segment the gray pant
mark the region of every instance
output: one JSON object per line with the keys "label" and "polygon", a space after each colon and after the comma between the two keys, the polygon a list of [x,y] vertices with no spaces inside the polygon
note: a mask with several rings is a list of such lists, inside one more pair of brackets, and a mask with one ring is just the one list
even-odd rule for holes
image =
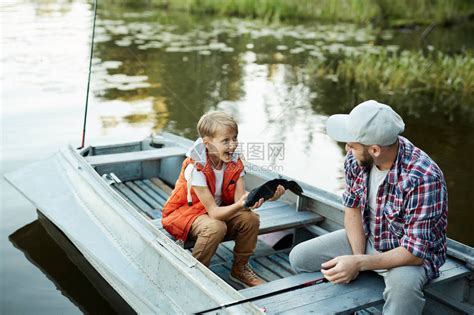
{"label": "gray pant", "polygon": [[[425,303],[424,295],[422,289],[427,280],[423,266],[403,266],[385,270],[376,270],[384,279],[386,285],[383,295],[385,302],[383,309],[383,314],[421,314]],[[298,272],[312,272],[321,270],[321,264],[338,256],[352,254],[352,250],[346,235],[345,230],[339,230],[301,243],[294,247],[289,256],[291,266]],[[371,242],[367,242],[366,247],[366,254],[372,255],[377,253]]]}

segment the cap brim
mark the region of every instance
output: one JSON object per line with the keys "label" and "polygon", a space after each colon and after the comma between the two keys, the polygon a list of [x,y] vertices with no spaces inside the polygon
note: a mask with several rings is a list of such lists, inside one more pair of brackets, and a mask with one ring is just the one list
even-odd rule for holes
{"label": "cap brim", "polygon": [[352,136],[347,127],[348,123],[349,115],[343,114],[337,114],[329,117],[326,124],[326,131],[329,136],[334,140],[340,142],[356,142],[355,136]]}

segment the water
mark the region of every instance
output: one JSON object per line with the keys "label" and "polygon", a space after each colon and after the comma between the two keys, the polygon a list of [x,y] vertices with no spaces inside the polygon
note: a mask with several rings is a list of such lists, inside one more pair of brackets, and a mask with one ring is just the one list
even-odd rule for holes
{"label": "water", "polygon": [[[195,125],[201,114],[211,109],[221,109],[231,112],[240,123],[239,138],[248,157],[252,162],[339,194],[343,186],[342,177],[343,147],[324,135],[324,122],[330,114],[344,112],[360,100],[360,95],[337,84],[333,78],[315,79],[305,70],[310,59],[332,58],[342,51],[369,49],[375,44],[392,45],[393,49],[420,49],[420,42],[413,39],[422,31],[408,32],[379,31],[368,27],[359,27],[350,24],[320,25],[315,23],[267,25],[257,21],[200,17],[120,7],[116,4],[102,2],[98,18],[86,143],[95,144],[140,139],[153,132],[168,131],[192,138],[196,137]],[[47,157],[68,143],[79,146],[87,75],[91,19],[91,7],[86,1],[17,1],[1,3],[2,38],[2,116],[2,143],[1,166],[2,174]],[[34,207],[2,179],[1,236],[1,313],[48,313],[113,312],[113,303],[102,297],[85,276],[88,272],[77,268],[38,222]],[[425,100],[415,100],[423,103],[416,111],[400,110],[407,126],[405,135],[432,156],[445,172],[450,194],[449,236],[471,245],[474,241],[470,228],[473,217],[470,179],[474,176],[468,157],[474,153],[474,128],[471,119],[438,112]],[[430,45],[449,53],[472,49],[472,24],[447,30],[435,29],[430,36]],[[284,156],[272,154],[271,145],[284,146]]]}

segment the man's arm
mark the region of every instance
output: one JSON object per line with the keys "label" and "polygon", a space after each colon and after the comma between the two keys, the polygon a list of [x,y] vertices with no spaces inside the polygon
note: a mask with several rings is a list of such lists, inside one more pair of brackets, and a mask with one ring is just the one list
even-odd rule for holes
{"label": "man's arm", "polygon": [[405,197],[406,199],[404,235],[399,240],[400,246],[391,250],[375,255],[367,255],[339,256],[323,264],[322,267],[328,270],[322,270],[323,274],[331,281],[338,283],[346,283],[354,279],[357,275],[359,271],[382,269],[390,269],[396,267],[408,265],[422,265],[425,259],[429,259],[429,251],[433,244],[437,239],[432,236],[439,238],[444,236],[446,225],[446,208],[447,196],[444,181],[434,181],[423,181],[414,186]]}
{"label": "man's arm", "polygon": [[362,216],[361,212],[359,208],[347,208],[346,206],[345,211],[344,220],[344,224],[347,236],[352,249],[352,253],[355,255],[364,254],[365,250],[365,246],[366,240],[362,224]]}
{"label": "man's arm", "polygon": [[423,265],[424,259],[416,256],[409,252],[406,248],[402,247],[397,247],[397,248],[375,255],[362,255],[358,258],[359,270],[361,271],[383,269],[390,269],[395,267],[411,265]]}
{"label": "man's arm", "polygon": [[[364,254],[366,240],[363,225],[362,214],[360,209],[361,205],[360,201],[361,197],[361,193],[356,193],[353,188],[361,184],[361,170],[357,167],[357,163],[350,150],[349,151],[344,162],[345,178],[345,190],[343,194],[343,203],[345,207],[344,221],[344,225],[347,237],[351,246],[353,255]],[[355,166],[358,169],[354,169]]]}
{"label": "man's arm", "polygon": [[327,262],[322,264],[323,269],[321,271],[328,280],[334,283],[348,283],[357,277],[358,273],[361,271],[383,269],[390,269],[395,267],[411,265],[422,265],[424,261],[423,259],[412,254],[406,249],[402,247],[397,247],[397,248],[375,255],[353,255],[339,256]]}
{"label": "man's arm", "polygon": [[401,246],[377,255],[364,255],[365,249],[365,237],[362,224],[362,215],[359,209],[355,208],[346,208],[345,217],[345,229],[354,255],[340,256],[322,264],[322,272],[327,279],[335,283],[347,283],[355,279],[360,271],[383,269],[390,269],[396,267],[408,265],[423,265],[424,259],[415,255],[405,247]]}

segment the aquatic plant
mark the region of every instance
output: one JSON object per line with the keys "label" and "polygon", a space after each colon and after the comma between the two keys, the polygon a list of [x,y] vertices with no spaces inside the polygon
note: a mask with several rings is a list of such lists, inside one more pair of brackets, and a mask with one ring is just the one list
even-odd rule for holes
{"label": "aquatic plant", "polygon": [[[426,54],[420,51],[391,51],[383,47],[374,47],[370,52],[355,54],[341,55],[337,58],[328,60],[313,59],[309,65],[310,73],[317,77],[323,77],[334,81],[340,84],[351,86],[360,94],[364,94],[369,97],[375,97],[389,99],[398,99],[402,103],[407,103],[406,100],[414,100],[422,96],[431,100],[433,107],[439,106],[449,111],[456,108],[474,113],[474,56],[470,53],[462,55],[450,55],[437,51],[430,52]],[[409,105],[414,101],[407,101]]]}
{"label": "aquatic plant", "polygon": [[202,13],[265,19],[269,20],[292,19],[314,19],[330,21],[348,21],[362,23],[380,23],[394,25],[446,23],[464,17],[471,17],[474,13],[474,3],[469,0],[396,0],[296,0],[228,0],[224,1],[218,0],[141,0],[137,1],[121,0],[131,5],[151,5],[159,7],[196,13]]}

